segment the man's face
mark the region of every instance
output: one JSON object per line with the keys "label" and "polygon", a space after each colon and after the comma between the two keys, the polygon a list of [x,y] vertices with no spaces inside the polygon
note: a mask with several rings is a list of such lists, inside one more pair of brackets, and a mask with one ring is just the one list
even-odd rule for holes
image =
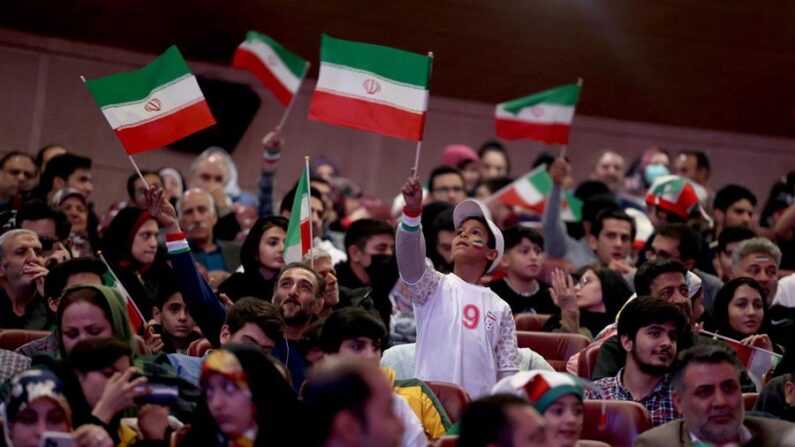
{"label": "man's face", "polygon": [[739,429],[744,417],[744,411],[738,371],[734,365],[726,362],[716,364],[700,363],[692,363],[687,366],[683,374],[681,390],[673,389],[672,399],[675,406],[682,414],[685,423],[690,431],[703,441],[719,445],[735,440],[739,433]]}
{"label": "man's face", "polygon": [[619,155],[612,152],[608,152],[603,154],[594,167],[591,178],[605,183],[611,191],[618,191],[624,178],[624,159]]}
{"label": "man's face", "polygon": [[679,241],[670,237],[659,235],[655,235],[650,250],[647,251],[647,260],[668,259],[673,259],[680,260]]}
{"label": "man's face", "polygon": [[159,313],[159,320],[164,332],[176,339],[184,339],[190,336],[193,332],[195,324],[180,293],[174,293],[163,305]]}
{"label": "man's face", "polygon": [[629,255],[631,250],[632,236],[631,238],[632,227],[630,223],[626,221],[617,219],[605,219],[601,231],[597,237],[590,236],[589,238],[592,248],[595,252],[599,263],[606,267],[614,260],[625,260]]}
{"label": "man's face", "polygon": [[326,286],[323,302],[324,308],[329,309],[339,303],[339,288],[336,275],[336,272],[332,263],[331,258],[325,257],[314,261],[314,269],[320,276],[324,278]]}
{"label": "man's face", "polygon": [[33,285],[32,273],[26,273],[27,268],[44,265],[44,261],[42,257],[42,249],[41,244],[36,236],[25,234],[21,234],[6,241],[3,248],[3,258],[0,264],[0,279],[4,280],[7,286],[13,288],[25,288]]}
{"label": "man's face", "polygon": [[251,322],[246,322],[238,331],[231,333],[228,326],[224,325],[221,331],[220,338],[221,344],[232,343],[241,344],[246,343],[255,345],[260,347],[269,354],[275,347],[276,341],[267,336],[259,326]]}
{"label": "man's face", "polygon": [[629,354],[642,373],[653,375],[663,375],[668,371],[676,356],[678,335],[675,325],[671,322],[657,323],[640,328],[632,341],[628,335],[621,335],[621,343],[623,347]]}
{"label": "man's face", "polygon": [[778,266],[774,258],[765,253],[750,253],[741,259],[739,265],[732,270],[732,278],[748,277],[754,279],[764,288],[769,302],[776,295],[778,283]]}
{"label": "man's face", "polygon": [[312,209],[312,227],[314,237],[320,237],[323,235],[324,227],[325,207],[323,202],[320,198],[310,196],[310,205]]}
{"label": "man's face", "polygon": [[217,221],[217,216],[209,195],[206,191],[198,190],[190,190],[185,193],[181,202],[181,209],[180,224],[187,234],[188,240],[207,241],[213,240],[213,228]]}
{"label": "man's face", "polygon": [[91,170],[82,168],[78,168],[69,176],[66,182],[66,186],[74,189],[80,192],[89,201],[93,191],[93,183]]}
{"label": "man's face", "polygon": [[62,262],[70,258],[71,255],[62,242],[57,238],[55,222],[51,219],[40,219],[38,220],[26,220],[21,223],[20,228],[32,231],[38,235],[39,240],[42,245],[42,255],[46,265],[50,265]]}
{"label": "man's face", "polygon": [[466,192],[464,183],[461,176],[455,173],[440,174],[434,178],[432,188],[430,192],[431,201],[447,202],[455,206],[460,202],[466,198]]}
{"label": "man's face", "polygon": [[381,255],[392,256],[395,251],[394,237],[390,234],[380,234],[372,236],[367,240],[363,249],[357,251],[353,261],[365,268],[369,267],[372,263],[372,255]]}
{"label": "man's face", "polygon": [[686,154],[681,154],[675,159],[674,169],[675,173],[680,176],[691,180],[696,181],[697,164],[697,160],[695,156]]}
{"label": "man's face", "polygon": [[190,183],[190,188],[198,188],[212,192],[219,188],[223,189],[228,180],[227,166],[223,158],[217,155],[213,155],[203,158],[197,165]]}
{"label": "man's face", "polygon": [[14,156],[7,160],[4,166],[0,172],[0,186],[4,193],[11,195],[15,194],[19,192],[28,191],[33,188],[36,178],[36,166],[28,157],[20,156]]}
{"label": "man's face", "polygon": [[539,278],[542,272],[545,255],[543,248],[527,239],[523,238],[520,243],[507,251],[502,261],[505,270],[510,274],[515,275],[526,281]]}
{"label": "man's face", "polygon": [[529,405],[512,405],[504,410],[513,427],[512,440],[511,447],[538,447],[547,446],[547,433],[546,424],[543,417],[534,409]]}
{"label": "man's face", "polygon": [[753,214],[754,208],[750,201],[746,199],[742,199],[728,206],[725,212],[718,210],[715,211],[716,219],[725,227],[750,227]]}
{"label": "man's face", "polygon": [[[133,183],[133,189],[134,195],[132,198],[133,204],[139,208],[146,209],[146,199],[145,197],[146,187],[140,178],[136,178]],[[147,174],[143,176],[150,187],[161,188],[163,187],[159,176],[154,174]]]}
{"label": "man's face", "polygon": [[692,305],[689,296],[689,291],[684,275],[678,272],[666,272],[658,276],[651,282],[650,289],[651,296],[663,299],[679,307],[684,313],[687,318],[691,317]]}
{"label": "man's face", "polygon": [[310,272],[302,268],[292,268],[283,272],[276,285],[272,301],[281,311],[287,325],[297,325],[307,323],[312,316],[319,312],[323,301],[315,297],[318,286],[315,276]]}

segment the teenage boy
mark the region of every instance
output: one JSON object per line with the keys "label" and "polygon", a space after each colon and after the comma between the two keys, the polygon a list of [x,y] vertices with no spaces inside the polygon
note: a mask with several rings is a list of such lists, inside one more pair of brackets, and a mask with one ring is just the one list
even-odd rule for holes
{"label": "teenage boy", "polygon": [[155,330],[160,336],[163,344],[162,353],[186,353],[187,349],[191,342],[202,337],[199,333],[195,331],[196,323],[194,322],[172,275],[164,278],[159,284],[153,309],[153,317],[157,324]]}
{"label": "teenage boy", "polygon": [[509,304],[513,313],[560,314],[560,310],[554,303],[550,295],[549,286],[540,280],[543,273],[543,263],[545,258],[544,245],[544,240],[540,233],[533,229],[520,225],[514,225],[503,232],[505,247],[505,253],[500,264],[507,276],[489,284],[489,288]]}
{"label": "teenage boy", "polygon": [[422,207],[422,190],[417,177],[410,177],[401,191],[406,204],[396,239],[397,260],[401,277],[407,284],[413,301],[417,330],[415,376],[420,379],[450,382],[462,386],[474,399],[488,394],[498,379],[518,372],[516,330],[510,307],[491,290],[479,285],[480,278],[498,266],[504,250],[502,233],[490,220],[486,207],[476,200],[468,199],[458,204],[454,211],[455,236],[453,240],[453,273],[445,275],[436,271],[430,261],[425,259],[425,245],[420,227]]}

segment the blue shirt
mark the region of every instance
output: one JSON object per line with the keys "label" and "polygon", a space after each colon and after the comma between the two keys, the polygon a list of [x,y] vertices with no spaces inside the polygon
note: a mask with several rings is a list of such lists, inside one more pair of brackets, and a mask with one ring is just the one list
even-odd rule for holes
{"label": "blue shirt", "polygon": [[202,264],[208,271],[227,271],[222,252],[220,246],[216,245],[215,251],[207,252],[203,251],[197,247],[196,247],[194,252],[196,255],[198,262]]}

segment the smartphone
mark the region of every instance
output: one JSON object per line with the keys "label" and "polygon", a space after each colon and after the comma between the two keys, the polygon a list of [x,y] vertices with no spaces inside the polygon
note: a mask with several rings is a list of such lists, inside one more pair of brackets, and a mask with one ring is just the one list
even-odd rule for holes
{"label": "smartphone", "polygon": [[77,445],[76,441],[70,433],[45,431],[42,435],[39,443],[39,447],[76,447]]}
{"label": "smartphone", "polygon": [[146,394],[140,396],[134,399],[136,404],[155,404],[173,407],[177,404],[179,397],[179,378],[151,375],[146,375],[148,382],[144,385],[140,385],[138,389],[143,390],[149,390]]}

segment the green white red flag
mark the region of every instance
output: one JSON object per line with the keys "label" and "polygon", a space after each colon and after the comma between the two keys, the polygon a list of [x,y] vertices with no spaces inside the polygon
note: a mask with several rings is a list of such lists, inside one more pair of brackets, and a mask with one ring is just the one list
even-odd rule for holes
{"label": "green white red flag", "polygon": [[498,137],[511,140],[520,139],[534,140],[549,144],[568,144],[569,132],[580,93],[580,86],[576,84],[569,84],[506,102],[498,104],[495,110],[496,132]]}
{"label": "green white red flag", "polygon": [[125,288],[102,256],[100,254],[100,258],[105,264],[107,270],[102,276],[103,284],[115,290],[120,297],[124,299],[128,317],[129,323],[133,333],[138,333],[145,323],[145,318]]}
{"label": "green white red flag", "polygon": [[86,86],[129,155],[160,148],[216,123],[196,80],[176,46],[172,46],[147,66],[138,70],[86,81]]}
{"label": "green white red flag", "polygon": [[728,344],[736,353],[740,362],[744,365],[746,371],[760,393],[765,384],[765,375],[776,367],[783,357],[782,355],[757,347],[745,345],[736,340],[706,331],[702,331],[703,334],[722,340]]}
{"label": "green white red flag", "polygon": [[428,100],[431,57],[384,46],[342,40],[323,34],[321,45],[321,62],[317,84],[309,109],[309,119],[416,141],[422,139]]}
{"label": "green white red flag", "polygon": [[291,210],[290,218],[285,239],[285,243],[284,258],[286,263],[300,262],[305,254],[311,249],[312,243],[311,224],[310,189],[308,171],[308,163],[296,188],[296,192]]}
{"label": "green white red flag", "polygon": [[273,39],[263,34],[253,31],[249,31],[246,36],[246,40],[239,45],[234,55],[233,62],[233,67],[244,69],[253,73],[276,97],[284,106],[288,105],[297,93],[309,64],[307,60],[288,50],[282,45]]}
{"label": "green white red flag", "polygon": [[[498,191],[493,195],[491,200],[498,200],[510,207],[516,206],[538,214],[543,214],[553,183],[546,169],[546,165],[541,165],[526,175],[522,176],[506,187]],[[564,191],[561,200],[561,219],[569,222],[579,222],[582,217],[582,203],[576,196]]]}

